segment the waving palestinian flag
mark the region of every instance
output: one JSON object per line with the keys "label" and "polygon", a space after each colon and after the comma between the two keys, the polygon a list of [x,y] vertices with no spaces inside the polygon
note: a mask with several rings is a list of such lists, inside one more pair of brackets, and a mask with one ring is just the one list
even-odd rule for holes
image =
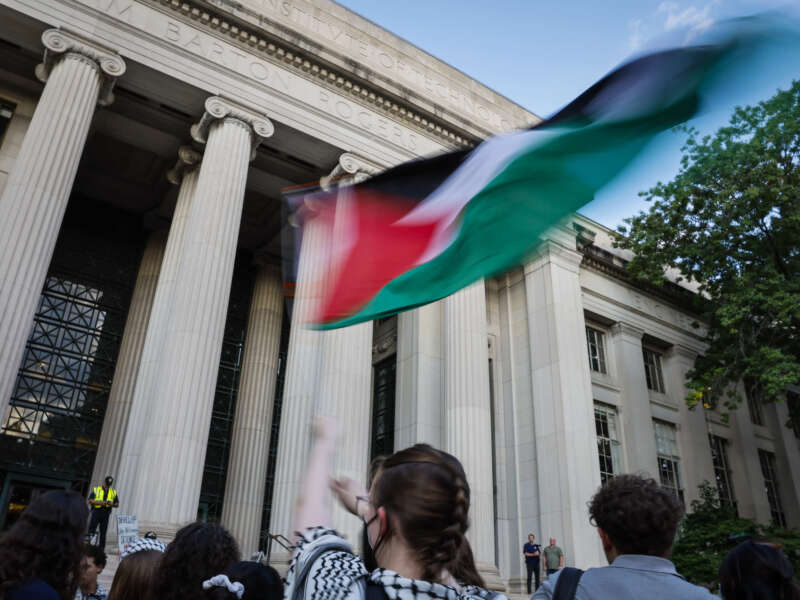
{"label": "waving palestinian flag", "polygon": [[323,328],[340,327],[385,316],[441,299],[479,279],[500,273],[522,263],[547,229],[592,200],[596,192],[622,171],[655,135],[694,116],[722,74],[728,74],[737,61],[765,38],[764,24],[742,19],[722,41],[661,51],[638,58],[613,71],[556,114],[529,129],[491,138],[473,149],[405,163],[355,186],[305,197],[305,205],[317,207],[316,217],[330,223],[331,247],[318,256],[331,262],[325,270],[327,279],[314,323]]}

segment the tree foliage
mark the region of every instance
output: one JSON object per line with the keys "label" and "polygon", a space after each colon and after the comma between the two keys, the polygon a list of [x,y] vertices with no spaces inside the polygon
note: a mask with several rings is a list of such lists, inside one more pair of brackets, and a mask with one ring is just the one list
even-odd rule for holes
{"label": "tree foliage", "polygon": [[779,545],[789,558],[793,565],[796,573],[800,573],[800,532],[772,527],[762,527],[752,520],[738,517],[734,508],[720,502],[715,487],[707,481],[699,485],[700,499],[692,502],[691,510],[686,516],[681,526],[678,540],[674,548],[672,558],[678,572],[693,583],[706,586],[713,591],[717,590],[719,566],[727,554],[739,542],[752,538],[760,538]]}
{"label": "tree foliage", "polygon": [[700,138],[694,128],[683,128],[687,135],[680,169],[673,181],[656,185],[640,195],[653,204],[648,210],[625,220],[615,244],[637,253],[627,266],[634,278],[658,285],[666,283],[664,266],[674,267],[700,288],[696,309],[707,327],[708,348],[688,375],[688,385],[693,391],[687,400],[691,405],[701,398],[733,408],[737,405],[735,385],[742,380],[750,393],[764,401],[779,400],[789,385],[800,381],[800,80],[788,89],[755,106],[736,108],[728,124],[713,135]]}

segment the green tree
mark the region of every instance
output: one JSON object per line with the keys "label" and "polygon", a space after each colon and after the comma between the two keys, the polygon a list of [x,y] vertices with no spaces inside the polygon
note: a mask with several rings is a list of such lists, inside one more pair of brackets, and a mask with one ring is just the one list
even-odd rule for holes
{"label": "green tree", "polygon": [[780,546],[792,563],[796,573],[800,573],[800,532],[773,527],[762,527],[750,519],[738,517],[734,508],[720,502],[714,485],[706,481],[699,486],[700,498],[692,502],[691,510],[684,519],[679,532],[678,540],[673,550],[672,558],[678,572],[693,583],[705,586],[715,592],[718,585],[718,570],[723,559],[739,542],[752,538],[762,539]]}
{"label": "green tree", "polygon": [[789,384],[800,382],[800,80],[790,88],[755,106],[736,108],[728,124],[713,135],[700,138],[694,128],[683,128],[687,135],[680,169],[673,181],[656,185],[640,195],[653,204],[648,210],[625,220],[615,244],[637,253],[628,265],[629,272],[636,278],[659,286],[666,283],[664,266],[674,267],[700,287],[695,309],[707,328],[708,351],[697,359],[686,383],[693,391],[686,400],[692,405],[703,396],[709,402],[732,409],[736,407],[735,385],[742,380],[748,392],[766,402],[781,398]]}

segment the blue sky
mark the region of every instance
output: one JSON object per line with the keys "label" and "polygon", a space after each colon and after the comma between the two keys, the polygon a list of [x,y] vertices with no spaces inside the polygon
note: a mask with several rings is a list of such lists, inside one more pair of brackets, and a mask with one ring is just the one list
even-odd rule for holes
{"label": "blue sky", "polygon": [[[626,58],[656,46],[684,44],[719,20],[779,8],[800,8],[800,0],[699,0],[615,0],[611,2],[592,0],[413,0],[337,0],[344,5],[457,68],[542,117],[564,105]],[[611,228],[648,205],[637,195],[660,180],[669,181],[678,170],[682,137],[667,131],[629,169],[580,212]],[[787,88],[793,77],[800,78],[800,56],[773,56],[755,76],[733,89],[730,98],[715,110],[696,119],[694,123],[703,133],[711,133],[726,122],[735,104],[750,104],[771,96],[778,87]]]}

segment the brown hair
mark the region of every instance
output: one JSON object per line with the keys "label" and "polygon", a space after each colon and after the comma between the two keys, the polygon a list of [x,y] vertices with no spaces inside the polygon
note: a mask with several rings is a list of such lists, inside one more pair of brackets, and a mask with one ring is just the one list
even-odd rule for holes
{"label": "brown hair", "polygon": [[191,523],[178,531],[174,539],[167,547],[157,571],[155,594],[160,600],[198,600],[203,598],[202,581],[221,573],[231,564],[240,560],[240,554],[237,544],[229,532],[219,525],[208,523]]}
{"label": "brown hair", "polygon": [[155,577],[163,553],[156,550],[144,550],[128,555],[122,559],[115,573],[108,600],[149,600],[153,597]]}
{"label": "brown hair", "polygon": [[608,480],[593,497],[589,504],[590,523],[605,531],[619,554],[636,554],[666,557],[671,551],[678,525],[683,513],[683,508],[678,499],[670,492],[662,488],[652,479],[630,474],[623,474]]}
{"label": "brown hair", "polygon": [[371,501],[377,507],[384,506],[391,524],[395,525],[408,546],[417,553],[423,570],[422,579],[433,582],[441,582],[441,574],[445,569],[462,584],[483,586],[483,582],[476,569],[469,544],[465,536],[468,526],[470,492],[463,467],[455,457],[425,444],[418,444],[387,457],[379,466],[379,471],[373,484]]}
{"label": "brown hair", "polygon": [[74,491],[54,490],[41,495],[31,502],[14,525],[0,537],[0,598],[7,598],[13,590],[37,577],[52,587],[63,600],[72,600],[82,571],[81,566],[84,552],[83,541],[87,526],[88,508],[83,497]]}

